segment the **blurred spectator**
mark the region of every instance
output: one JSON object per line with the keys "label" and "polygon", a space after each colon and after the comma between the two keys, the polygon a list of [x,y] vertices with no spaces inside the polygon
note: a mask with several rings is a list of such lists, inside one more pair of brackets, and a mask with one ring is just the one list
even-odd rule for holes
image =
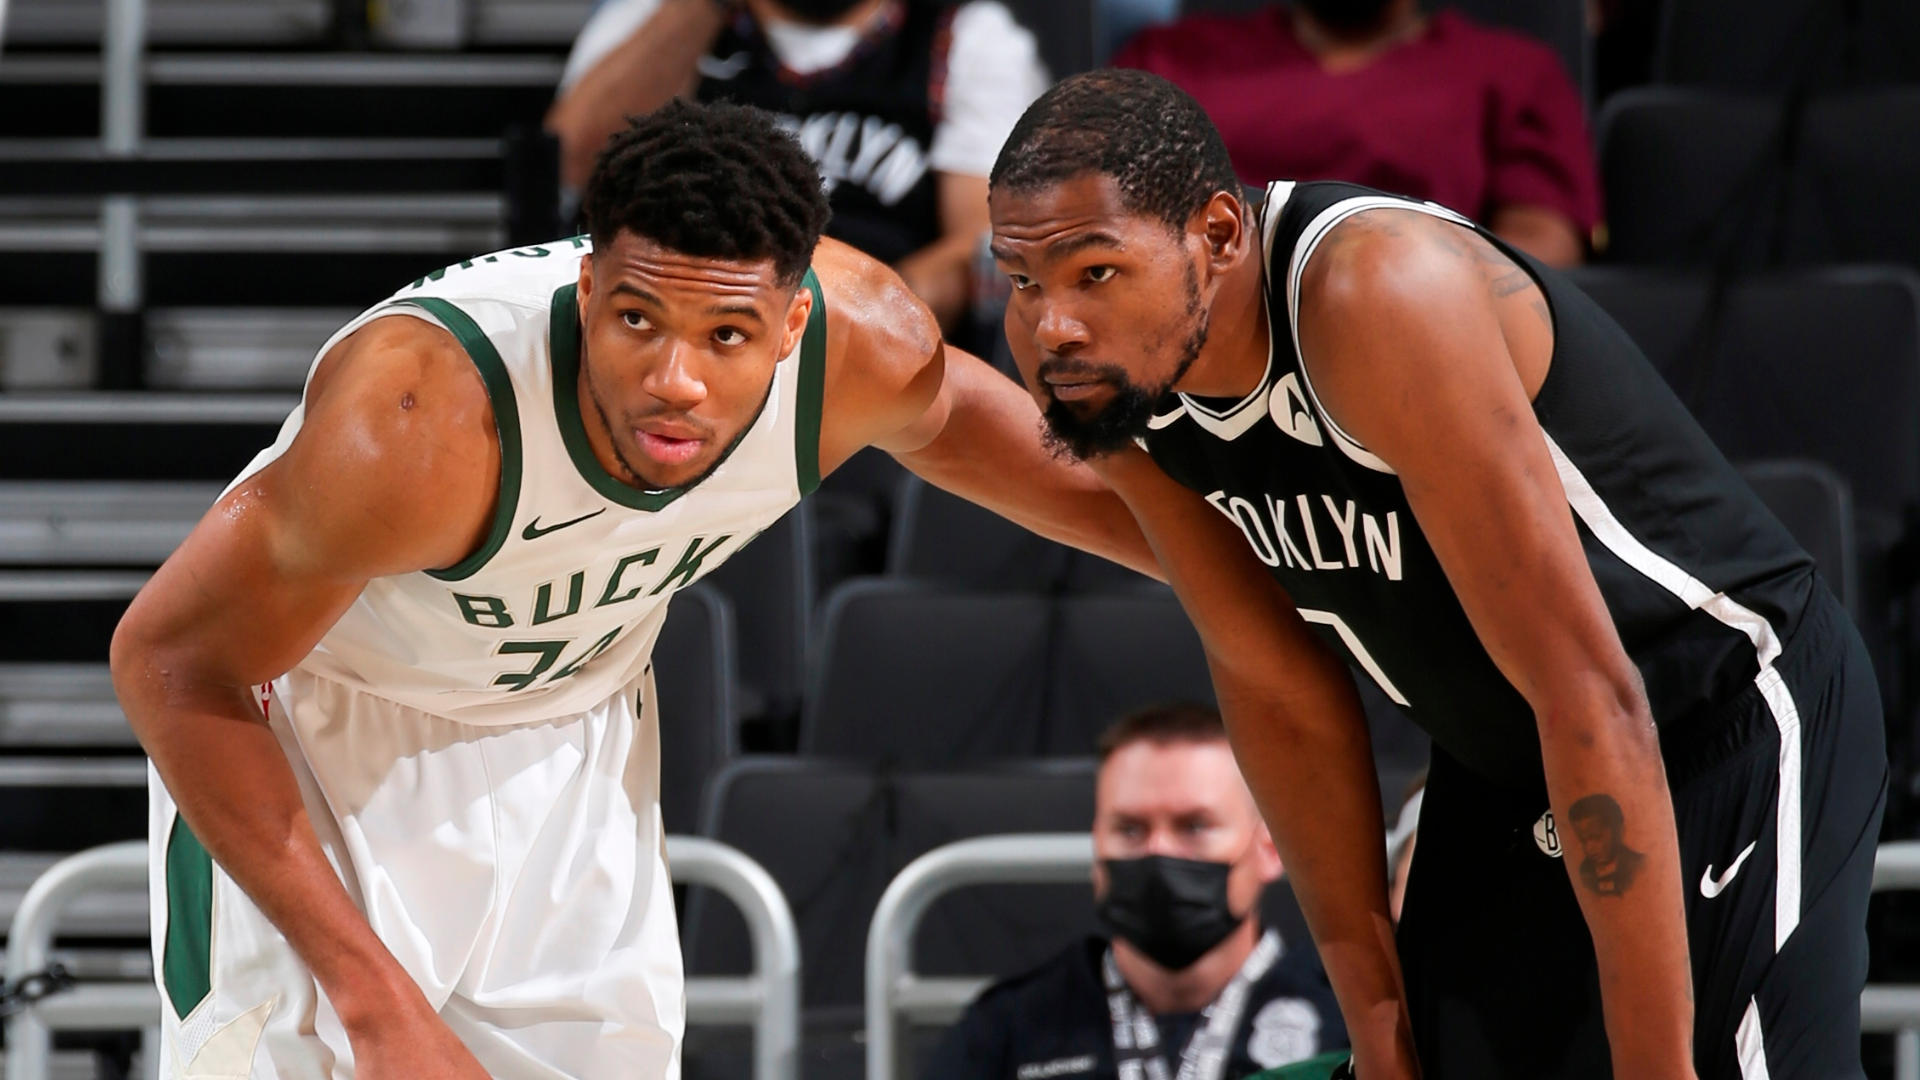
{"label": "blurred spectator", "polygon": [[1451,9],[1426,16],[1412,0],[1298,0],[1291,8],[1275,5],[1245,16],[1194,16],[1143,31],[1113,59],[1116,65],[1150,70],[1180,85],[1198,100],[1220,129],[1243,181],[1261,184],[1277,179],[1349,181],[1436,202],[1478,219],[1500,236],[1552,266],[1580,263],[1600,214],[1598,182],[1581,99],[1556,55],[1546,46],[1515,33],[1478,26]]}
{"label": "blurred spectator", "polygon": [[1121,720],[1101,738],[1093,837],[1097,862],[1093,881],[1099,916],[1114,939],[1088,938],[1031,971],[993,985],[972,1004],[938,1049],[930,1080],[1034,1080],[1070,1076],[1104,1080],[1122,1075],[1118,1062],[1132,1062],[1131,1076],[1158,1057],[1171,1078],[1211,1057],[1224,1063],[1214,1077],[1229,1080],[1347,1046],[1345,1029],[1323,969],[1309,941],[1289,945],[1256,918],[1261,891],[1282,875],[1282,864],[1238,769],[1217,712],[1199,705],[1153,708]]}
{"label": "blurred spectator", "polygon": [[1177,18],[1180,11],[1180,0],[1095,0],[1097,39],[1095,57],[1096,63],[1104,63],[1132,37],[1147,26],[1168,23]]}
{"label": "blurred spectator", "polygon": [[1397,822],[1387,836],[1389,872],[1389,909],[1395,924],[1399,921],[1417,840],[1419,814],[1423,802],[1425,778],[1424,771],[1410,789],[1398,815]]}
{"label": "blurred spectator", "polygon": [[827,233],[893,265],[950,328],[967,309],[973,249],[987,226],[987,176],[1007,132],[1049,82],[1034,39],[998,0],[971,0],[956,5],[932,0],[608,0],[592,16],[575,43],[548,125],[562,141],[563,177],[575,187],[583,180],[600,148],[627,115],[649,112],[677,94],[752,104],[783,115],[819,164],[829,186],[834,215]]}

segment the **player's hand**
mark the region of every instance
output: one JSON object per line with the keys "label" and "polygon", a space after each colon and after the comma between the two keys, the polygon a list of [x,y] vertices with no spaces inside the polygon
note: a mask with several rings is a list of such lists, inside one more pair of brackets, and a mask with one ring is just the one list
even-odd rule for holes
{"label": "player's hand", "polygon": [[386,1017],[349,1031],[354,1057],[355,1080],[492,1080],[487,1072],[443,1020],[422,1001],[415,1007],[403,1008]]}

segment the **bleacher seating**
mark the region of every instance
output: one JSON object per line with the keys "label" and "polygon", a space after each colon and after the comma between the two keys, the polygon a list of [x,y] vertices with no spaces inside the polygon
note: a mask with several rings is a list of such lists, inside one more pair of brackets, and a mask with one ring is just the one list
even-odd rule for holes
{"label": "bleacher seating", "polygon": [[1796,85],[1808,88],[1920,82],[1920,8],[1906,0],[1854,0],[1845,4],[1831,0],[1669,0],[1663,5],[1660,41],[1653,60],[1654,77],[1661,82],[1761,91],[1783,91]]}
{"label": "bleacher seating", "polygon": [[1049,650],[1047,693],[1040,752],[1052,755],[1091,754],[1099,734],[1116,719],[1149,704],[1180,701],[1214,702],[1213,687],[1200,639],[1170,589],[1150,584],[1129,592],[1067,597],[1059,601],[1053,640]]}
{"label": "bleacher seating", "polygon": [[901,479],[895,499],[886,568],[888,576],[982,589],[1018,591],[1087,592],[1132,588],[1150,583],[1147,578],[1114,563],[1043,538],[986,509],[933,486],[913,475]]}
{"label": "bleacher seating", "polygon": [[1912,213],[1912,192],[1920,189],[1920,87],[1827,93],[1804,100],[1797,97],[1658,87],[1623,92],[1610,99],[1598,124],[1599,157],[1609,216],[1607,254],[1615,262],[1700,267],[1756,267],[1848,262],[1896,262],[1920,267],[1920,214]]}
{"label": "bleacher seating", "polygon": [[702,580],[727,595],[737,616],[740,716],[775,721],[796,717],[805,686],[815,588],[813,502],[805,500]]}
{"label": "bleacher seating", "polygon": [[724,594],[704,583],[675,594],[651,655],[659,705],[661,810],[666,830],[680,835],[696,831],[705,786],[738,752],[737,732],[735,623],[731,604]]}
{"label": "bleacher seating", "polygon": [[1861,600],[1857,564],[1858,557],[1851,489],[1844,477],[1828,466],[1813,460],[1756,461],[1741,465],[1741,475],[1814,560],[1826,582],[1857,622]]}

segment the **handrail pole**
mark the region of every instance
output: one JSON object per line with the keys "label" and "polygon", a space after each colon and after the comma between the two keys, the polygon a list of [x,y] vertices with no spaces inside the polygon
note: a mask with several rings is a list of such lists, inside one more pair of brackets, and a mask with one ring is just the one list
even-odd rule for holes
{"label": "handrail pole", "polygon": [[[118,886],[145,886],[148,878],[147,844],[143,841],[128,841],[97,847],[63,859],[36,878],[19,905],[9,929],[5,973],[9,983],[45,968],[48,962],[55,929],[64,909],[82,895]],[[6,1019],[7,1046],[5,1080],[46,1080],[50,1063],[51,1033],[36,1009],[28,1008]]]}
{"label": "handrail pole", "polygon": [[[1880,844],[1876,852],[1871,889],[1875,892],[1920,889],[1920,841],[1899,841]],[[1920,1080],[1920,1011],[1915,1011],[1895,1033],[1895,1080]]]}
{"label": "handrail pole", "polygon": [[800,955],[799,935],[782,891],[764,868],[734,848],[713,841],[684,836],[669,836],[666,841],[667,857],[673,879],[714,887],[736,905],[748,924],[755,960],[754,981],[761,1005],[755,1025],[755,1080],[798,1080]]}
{"label": "handrail pole", "polygon": [[1087,833],[988,836],[965,840],[939,847],[908,864],[889,884],[875,910],[867,939],[865,1008],[867,1049],[867,1080],[906,1080],[910,1064],[896,1015],[901,985],[912,978],[912,944],[920,921],[936,900],[957,888],[975,884],[1064,883],[1086,881],[1093,862],[1091,838]]}

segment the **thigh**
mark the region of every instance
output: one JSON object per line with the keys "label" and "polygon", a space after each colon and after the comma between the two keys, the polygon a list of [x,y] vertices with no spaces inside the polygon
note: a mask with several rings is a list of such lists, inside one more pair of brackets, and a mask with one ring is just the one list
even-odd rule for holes
{"label": "thigh", "polygon": [[1435,747],[1399,935],[1416,1041],[1427,1080],[1581,1080],[1611,1076],[1592,944],[1552,832],[1534,829],[1545,810],[1543,801],[1500,790],[1472,774]]}

